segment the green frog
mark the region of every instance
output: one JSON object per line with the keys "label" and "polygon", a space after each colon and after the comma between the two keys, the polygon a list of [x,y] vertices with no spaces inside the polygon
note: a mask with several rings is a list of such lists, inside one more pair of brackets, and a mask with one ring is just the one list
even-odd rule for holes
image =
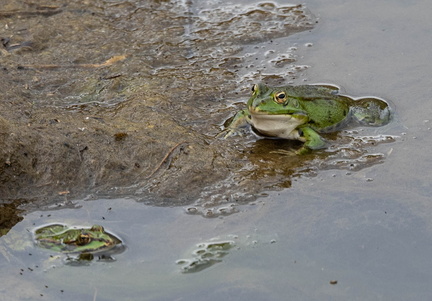
{"label": "green frog", "polygon": [[225,138],[236,132],[238,128],[248,123],[261,135],[286,139],[298,140],[304,142],[303,147],[296,151],[297,154],[304,154],[313,150],[325,148],[328,142],[320,135],[340,130],[351,122],[356,122],[361,125],[376,126],[381,126],[386,124],[390,121],[391,113],[389,106],[385,101],[377,98],[364,98],[355,100],[347,96],[338,94],[338,88],[328,86],[310,85],[271,87],[261,84],[255,84],[252,89],[252,95],[247,104],[247,108],[239,112],[231,119],[229,124],[223,133]]}
{"label": "green frog", "polygon": [[66,253],[76,253],[89,254],[103,252],[109,250],[122,243],[122,241],[113,235],[105,231],[103,227],[99,225],[94,225],[90,228],[73,228],[60,224],[53,224],[35,230],[35,239],[38,246],[52,251]]}

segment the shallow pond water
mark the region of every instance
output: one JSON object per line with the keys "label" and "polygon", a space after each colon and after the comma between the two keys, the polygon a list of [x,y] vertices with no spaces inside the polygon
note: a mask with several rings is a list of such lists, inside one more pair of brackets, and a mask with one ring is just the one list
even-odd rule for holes
{"label": "shallow pond water", "polygon": [[[32,209],[0,241],[2,258],[0,266],[1,294],[9,300],[193,300],[391,300],[431,300],[432,207],[430,197],[431,139],[429,78],[432,40],[429,34],[431,2],[425,1],[384,1],[307,0],[306,6],[318,20],[314,28],[285,37],[277,35],[271,42],[264,37],[248,37],[241,50],[214,47],[209,53],[190,48],[191,44],[181,49],[190,61],[197,53],[203,57],[183,70],[185,77],[198,78],[193,69],[211,62],[207,57],[229,57],[228,66],[242,59],[237,76],[227,75],[228,83],[210,91],[211,83],[182,90],[182,80],[173,83],[172,90],[178,92],[183,103],[185,94],[200,96],[215,93],[213,103],[205,102],[207,110],[212,111],[211,122],[216,125],[206,129],[209,137],[220,129],[218,125],[240,105],[246,88],[251,82],[263,80],[273,83],[330,83],[340,85],[344,93],[357,96],[375,95],[391,101],[396,110],[394,121],[386,127],[353,129],[342,133],[337,141],[346,144],[347,153],[354,146],[368,150],[351,160],[320,155],[298,160],[260,155],[270,148],[288,146],[279,142],[268,143],[251,136],[217,144],[241,152],[246,150],[250,155],[240,158],[246,166],[234,176],[248,183],[238,187],[251,187],[249,191],[236,192],[255,196],[242,203],[232,199],[226,202],[212,201],[211,196],[236,193],[232,178],[213,183],[194,200],[161,208],[138,197],[101,197],[96,194],[84,199],[73,199],[64,194],[42,210]],[[57,222],[86,226],[101,224],[124,241],[127,250],[114,256],[115,261],[96,260],[80,266],[67,265],[67,257],[34,248],[30,231],[36,227]],[[185,264],[198,258],[203,244],[230,242],[230,249],[208,255],[216,261],[191,273],[183,273]],[[203,1],[199,5],[187,2],[172,2],[194,15],[203,8],[218,8],[221,2]],[[162,58],[154,76],[165,84],[173,66],[179,67],[184,62],[165,62]],[[344,136],[374,137],[372,143],[354,144]],[[216,22],[217,18],[208,13],[195,22],[195,26],[207,18]],[[220,70],[215,70],[214,84],[221,83]],[[223,89],[231,89],[226,100],[218,93]],[[237,2],[241,11],[254,4]],[[390,143],[378,143],[381,136],[392,138]],[[193,129],[202,128],[202,123],[196,122],[189,126]],[[156,50],[144,55],[160,58]],[[134,7],[122,2],[127,13]],[[182,34],[192,35],[196,27],[190,27],[190,31]],[[186,102],[170,109],[189,106]],[[191,121],[179,118],[183,126]],[[176,119],[182,111],[171,112]],[[295,169],[283,167],[287,161]],[[139,16],[126,14],[130,20]],[[118,9],[117,3],[113,2],[112,9]],[[231,39],[222,35],[222,41]],[[153,1],[162,5],[165,1]]]}

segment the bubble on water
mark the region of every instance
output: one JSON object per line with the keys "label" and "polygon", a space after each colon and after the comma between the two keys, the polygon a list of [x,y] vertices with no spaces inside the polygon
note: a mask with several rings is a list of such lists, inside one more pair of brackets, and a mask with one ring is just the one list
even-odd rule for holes
{"label": "bubble on water", "polygon": [[189,214],[196,214],[198,213],[198,209],[195,207],[188,207],[190,208],[186,208],[186,212]]}
{"label": "bubble on water", "polygon": [[176,265],[177,264],[181,265],[186,264],[190,262],[189,260],[181,259],[180,259],[176,261]]}
{"label": "bubble on water", "polygon": [[269,50],[264,53],[264,57],[266,57],[267,58],[275,53],[275,50]]}
{"label": "bubble on water", "polygon": [[283,56],[279,57],[275,58],[277,59],[271,60],[271,63],[273,63],[275,67],[280,68],[285,67],[285,66],[294,62],[295,62],[295,59],[292,57]]}

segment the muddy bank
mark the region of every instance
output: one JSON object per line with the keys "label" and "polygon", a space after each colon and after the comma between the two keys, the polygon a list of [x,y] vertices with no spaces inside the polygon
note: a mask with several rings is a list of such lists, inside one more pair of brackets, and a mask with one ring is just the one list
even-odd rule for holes
{"label": "muddy bank", "polygon": [[200,7],[191,3],[158,1],[112,3],[108,1],[58,1],[54,4],[18,1],[2,7],[0,36],[2,42],[0,122],[0,197],[4,203],[16,199],[30,200],[40,206],[87,195],[129,194],[149,203],[159,205],[176,205],[188,203],[196,199],[204,188],[230,177],[244,165],[237,151],[212,138],[227,115],[225,100],[237,95],[239,83],[243,80],[238,74],[249,63],[240,55],[244,45],[283,36],[312,27],[315,20],[304,7],[298,5],[281,7],[269,2],[247,7]]}
{"label": "muddy bank", "polygon": [[[22,198],[31,199],[50,199],[54,197],[66,195],[74,197],[93,192],[106,193],[119,187],[148,184],[148,192],[154,192],[162,199],[175,199],[180,201],[196,196],[196,190],[212,181],[220,179],[226,166],[217,156],[215,152],[199,134],[190,132],[178,124],[167,114],[154,111],[144,105],[127,103],[122,108],[72,111],[59,108],[47,108],[32,112],[31,120],[25,124],[13,123],[6,119],[2,119],[2,159],[4,163],[1,169],[2,190],[0,195],[4,199]],[[143,120],[135,123],[130,119]]]}

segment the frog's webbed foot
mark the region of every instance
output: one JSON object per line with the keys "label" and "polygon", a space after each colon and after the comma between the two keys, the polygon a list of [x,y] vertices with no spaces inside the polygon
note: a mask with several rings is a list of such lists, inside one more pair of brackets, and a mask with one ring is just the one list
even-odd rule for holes
{"label": "frog's webbed foot", "polygon": [[246,108],[245,110],[239,111],[234,117],[230,118],[227,122],[228,124],[224,130],[220,133],[216,135],[216,138],[223,138],[225,139],[233,135],[238,132],[239,128],[240,128],[246,125],[249,121],[249,112]]}
{"label": "frog's webbed foot", "polygon": [[302,146],[300,149],[296,150],[291,150],[293,149],[288,150],[280,149],[273,151],[269,152],[272,154],[276,154],[290,157],[300,155],[305,155],[311,152],[313,150],[306,146]]}
{"label": "frog's webbed foot", "polygon": [[225,139],[235,134],[236,132],[236,130],[235,129],[227,128],[223,130],[214,137],[216,138]]}
{"label": "frog's webbed foot", "polygon": [[279,150],[270,151],[271,154],[276,154],[286,156],[294,156],[298,153],[295,152],[297,151],[291,150],[277,149]]}
{"label": "frog's webbed foot", "polygon": [[305,155],[311,153],[312,149],[308,147],[304,146],[302,147],[296,151],[295,152],[296,155]]}

